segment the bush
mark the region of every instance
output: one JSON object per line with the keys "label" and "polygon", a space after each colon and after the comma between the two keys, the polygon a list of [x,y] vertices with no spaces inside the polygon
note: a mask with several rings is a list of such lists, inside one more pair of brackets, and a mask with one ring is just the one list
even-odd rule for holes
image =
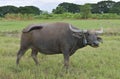
{"label": "bush", "polygon": [[61,17],[64,18],[68,19],[72,18],[74,14],[70,13],[65,13],[61,14]]}
{"label": "bush", "polygon": [[36,19],[48,19],[53,18],[53,15],[51,14],[41,14],[33,17]]}
{"label": "bush", "polygon": [[81,19],[82,17],[80,13],[75,13],[73,17],[75,19]]}

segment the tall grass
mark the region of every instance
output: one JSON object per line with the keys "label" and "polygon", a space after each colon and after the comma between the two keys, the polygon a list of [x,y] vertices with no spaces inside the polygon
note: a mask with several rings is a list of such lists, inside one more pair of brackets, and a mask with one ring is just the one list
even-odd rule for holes
{"label": "tall grass", "polygon": [[9,14],[9,13],[5,15],[4,19],[11,20],[30,20],[34,19],[34,15],[32,14],[19,14],[21,13],[15,14]]}
{"label": "tall grass", "polygon": [[96,19],[120,19],[120,15],[108,13],[104,14],[91,14],[93,15],[89,18]]}
{"label": "tall grass", "polygon": [[[2,19],[11,20],[31,20],[35,19],[33,20],[38,19],[83,19],[82,15],[79,13],[74,13],[76,14],[70,13],[56,14],[54,14],[50,13],[52,14],[46,13],[45,13],[38,15],[35,16],[34,14],[23,14],[17,13],[19,14],[6,14],[4,18]],[[111,13],[107,13],[105,14],[92,14],[86,18],[90,19],[120,19],[120,15],[115,14]]]}
{"label": "tall grass", "polygon": [[[73,13],[64,13],[62,14],[43,14],[35,16],[36,19],[83,19],[82,15],[79,13],[71,14]],[[104,14],[91,14],[89,17],[88,15],[88,19],[120,19],[120,15],[108,13]]]}

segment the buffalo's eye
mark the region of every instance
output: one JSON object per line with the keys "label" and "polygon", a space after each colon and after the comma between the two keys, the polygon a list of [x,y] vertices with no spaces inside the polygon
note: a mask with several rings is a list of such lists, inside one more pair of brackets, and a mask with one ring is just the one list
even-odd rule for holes
{"label": "buffalo's eye", "polygon": [[97,37],[97,40],[101,40],[101,38],[99,37]]}
{"label": "buffalo's eye", "polygon": [[91,34],[88,32],[86,32],[85,35],[88,36]]}

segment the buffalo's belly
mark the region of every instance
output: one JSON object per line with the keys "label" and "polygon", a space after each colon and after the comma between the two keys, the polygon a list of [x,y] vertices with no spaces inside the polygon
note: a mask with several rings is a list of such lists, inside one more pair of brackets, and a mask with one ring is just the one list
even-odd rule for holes
{"label": "buffalo's belly", "polygon": [[39,52],[45,54],[51,55],[52,54],[62,54],[60,53],[62,52],[53,50],[45,49],[40,49]]}
{"label": "buffalo's belly", "polygon": [[38,48],[40,53],[47,54],[60,54],[62,52],[58,49],[60,48],[54,47],[50,46],[52,47],[48,47],[44,46],[46,47],[42,46],[39,46]]}
{"label": "buffalo's belly", "polygon": [[36,46],[38,49],[40,53],[47,54],[60,54],[61,52],[60,47],[57,43],[53,42],[45,42],[44,41],[37,43]]}

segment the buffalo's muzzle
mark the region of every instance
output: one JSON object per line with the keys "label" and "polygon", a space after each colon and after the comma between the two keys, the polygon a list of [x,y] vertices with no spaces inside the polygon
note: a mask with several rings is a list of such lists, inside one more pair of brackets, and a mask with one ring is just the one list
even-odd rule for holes
{"label": "buffalo's muzzle", "polygon": [[99,42],[95,41],[97,42],[92,42],[94,43],[90,46],[95,47],[99,47]]}

